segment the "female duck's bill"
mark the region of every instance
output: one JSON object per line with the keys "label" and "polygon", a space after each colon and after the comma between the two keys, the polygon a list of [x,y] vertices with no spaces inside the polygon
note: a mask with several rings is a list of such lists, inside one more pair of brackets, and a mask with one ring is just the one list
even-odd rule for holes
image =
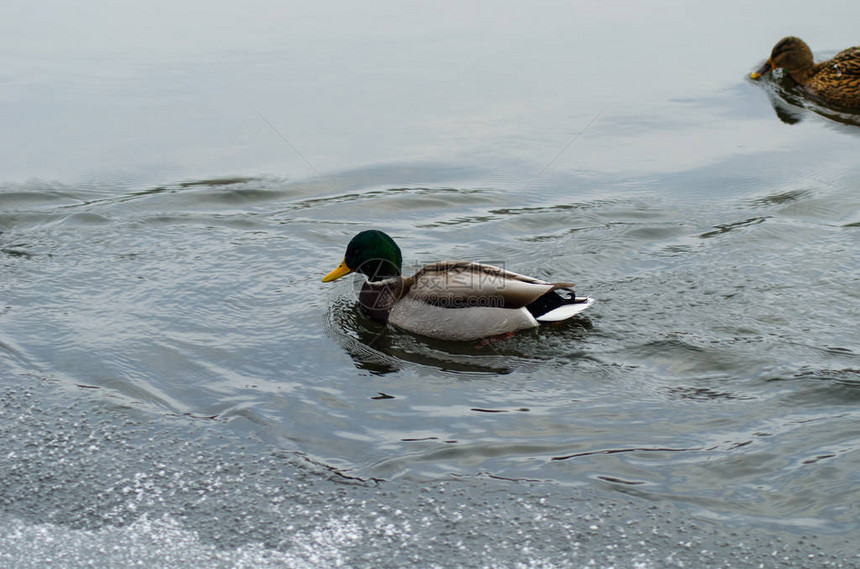
{"label": "female duck's bill", "polygon": [[766,73],[773,70],[773,61],[769,58],[759,69],[751,73],[750,76],[751,79],[757,79]]}

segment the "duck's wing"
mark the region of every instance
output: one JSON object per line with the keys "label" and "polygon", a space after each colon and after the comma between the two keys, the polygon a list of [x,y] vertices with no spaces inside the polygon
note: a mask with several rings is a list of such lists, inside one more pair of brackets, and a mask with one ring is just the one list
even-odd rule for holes
{"label": "duck's wing", "polygon": [[860,77],[860,46],[856,46],[842,51],[827,62],[828,70],[838,76],[845,76]]}
{"label": "duck's wing", "polygon": [[494,266],[462,261],[444,261],[424,266],[413,277],[406,279],[409,297],[432,305],[452,308],[478,306],[506,308],[521,308],[533,302],[548,292],[557,289],[572,289],[573,283],[551,283]]}

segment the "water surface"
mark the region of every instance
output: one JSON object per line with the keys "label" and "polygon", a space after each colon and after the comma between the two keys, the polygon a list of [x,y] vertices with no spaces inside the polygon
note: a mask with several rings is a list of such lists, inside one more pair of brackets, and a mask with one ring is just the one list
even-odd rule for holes
{"label": "water surface", "polygon": [[[467,476],[512,479],[678,507],[703,520],[802,533],[849,535],[858,530],[860,274],[860,129],[788,100],[791,122],[770,103],[783,93],[779,81],[751,82],[745,78],[783,34],[801,34],[821,57],[854,43],[854,4],[832,2],[808,19],[765,5],[739,23],[728,6],[569,5],[379,6],[284,6],[261,4],[196,11],[157,5],[144,14],[97,6],[86,10],[114,24],[133,17],[147,33],[119,26],[77,42],[78,32],[95,26],[59,8],[37,13],[21,6],[27,29],[40,29],[42,42],[5,23],[13,65],[3,73],[4,158],[0,208],[0,368],[7,384],[27,376],[90,392],[94,406],[106,406],[119,426],[130,412],[168,421],[183,414],[283,452],[296,452],[351,477],[421,484]],[[350,279],[324,286],[318,280],[339,262],[350,236],[371,226],[387,231],[400,243],[408,269],[448,257],[488,262],[545,279],[570,280],[599,303],[576,320],[493,342],[454,344],[427,340],[374,324],[356,309]]]}

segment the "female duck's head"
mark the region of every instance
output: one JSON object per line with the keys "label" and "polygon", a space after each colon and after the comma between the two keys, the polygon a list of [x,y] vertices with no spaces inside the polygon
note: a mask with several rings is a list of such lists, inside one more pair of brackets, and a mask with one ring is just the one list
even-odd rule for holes
{"label": "female duck's head", "polygon": [[761,68],[751,74],[751,78],[756,79],[765,73],[778,68],[783,68],[789,73],[802,71],[813,66],[813,55],[807,44],[802,40],[796,37],[790,36],[782,39],[775,45],[769,58]]}
{"label": "female duck's head", "polygon": [[367,230],[359,233],[350,241],[347,247],[344,259],[338,267],[323,277],[322,282],[331,282],[349,273],[356,272],[363,274],[371,281],[377,281],[399,276],[401,275],[402,259],[401,251],[392,238],[382,231],[374,230]]}

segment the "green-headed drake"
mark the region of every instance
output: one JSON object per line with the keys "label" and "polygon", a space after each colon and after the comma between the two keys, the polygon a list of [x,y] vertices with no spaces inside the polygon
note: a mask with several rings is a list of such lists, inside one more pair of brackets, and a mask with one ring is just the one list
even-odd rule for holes
{"label": "green-headed drake", "polygon": [[755,80],[765,73],[777,68],[781,68],[804,89],[828,105],[844,109],[860,109],[860,45],[842,51],[827,61],[814,63],[811,50],[804,41],[796,37],[785,37],[775,45],[769,58],[762,67],[749,76]]}
{"label": "green-headed drake", "polygon": [[572,283],[551,283],[488,265],[459,261],[445,261],[426,265],[410,277],[402,277],[402,253],[392,238],[382,231],[369,230],[358,233],[348,244],[343,262],[323,278],[322,282],[329,282],[353,272],[365,275],[366,279],[359,294],[359,304],[370,317],[379,322],[391,324],[416,334],[444,340],[467,341],[499,335],[523,329],[537,327],[540,323],[567,320],[595,303],[593,298],[575,296]]}

